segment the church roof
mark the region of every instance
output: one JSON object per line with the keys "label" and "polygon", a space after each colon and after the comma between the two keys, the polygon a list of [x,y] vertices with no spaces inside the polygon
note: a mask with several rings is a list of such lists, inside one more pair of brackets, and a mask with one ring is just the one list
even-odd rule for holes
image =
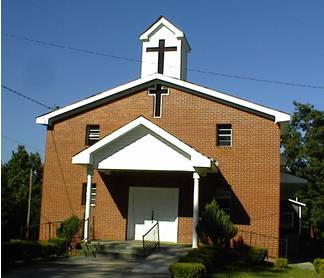
{"label": "church roof", "polygon": [[114,99],[133,93],[137,91],[159,83],[166,86],[177,88],[186,92],[218,102],[268,118],[278,123],[290,121],[290,115],[286,113],[263,106],[237,97],[217,91],[192,83],[182,80],[169,77],[157,73],[152,75],[132,81],[92,96],[43,115],[36,118],[36,123],[39,124],[50,125],[54,122],[69,116],[71,116],[90,109]]}

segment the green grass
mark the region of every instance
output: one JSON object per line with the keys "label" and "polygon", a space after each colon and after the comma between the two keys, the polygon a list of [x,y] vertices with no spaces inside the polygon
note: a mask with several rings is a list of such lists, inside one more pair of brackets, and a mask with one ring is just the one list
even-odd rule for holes
{"label": "green grass", "polygon": [[241,266],[231,266],[210,276],[213,278],[247,278],[266,277],[273,278],[271,277],[296,278],[318,278],[320,277],[315,271],[311,270],[302,269],[294,267],[290,267],[285,269],[277,269],[273,267],[257,266],[249,268],[244,268]]}

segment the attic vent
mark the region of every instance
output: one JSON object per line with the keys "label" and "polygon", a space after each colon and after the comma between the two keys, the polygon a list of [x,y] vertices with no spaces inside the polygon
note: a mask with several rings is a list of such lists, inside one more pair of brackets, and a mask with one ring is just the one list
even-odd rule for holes
{"label": "attic vent", "polygon": [[231,124],[217,124],[217,146],[232,146],[232,128]]}
{"label": "attic vent", "polygon": [[90,146],[91,145],[92,145],[98,141],[99,141],[100,137],[100,125],[87,125],[86,130],[86,145]]}

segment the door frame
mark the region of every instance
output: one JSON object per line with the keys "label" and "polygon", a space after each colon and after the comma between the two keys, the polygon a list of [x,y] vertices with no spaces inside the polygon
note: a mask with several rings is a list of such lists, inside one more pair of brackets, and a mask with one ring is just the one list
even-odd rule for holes
{"label": "door frame", "polygon": [[179,216],[179,191],[180,191],[178,187],[158,187],[138,186],[129,186],[128,210],[127,217],[127,230],[126,239],[129,240],[134,240],[135,238],[134,214],[134,193],[138,190],[167,190],[169,189],[176,190],[177,198],[176,197],[177,205],[177,214],[175,222],[177,235],[176,236],[177,242],[178,240],[178,234],[179,228],[178,224]]}

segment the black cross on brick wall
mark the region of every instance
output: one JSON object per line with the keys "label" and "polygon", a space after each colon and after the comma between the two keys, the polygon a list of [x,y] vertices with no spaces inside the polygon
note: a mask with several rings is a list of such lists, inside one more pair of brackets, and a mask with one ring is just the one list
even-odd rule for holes
{"label": "black cross on brick wall", "polygon": [[176,51],[177,49],[177,47],[165,47],[165,40],[159,40],[159,47],[152,47],[146,48],[146,52],[158,52],[158,73],[159,73],[163,74],[164,68],[164,52],[169,51]]}
{"label": "black cross on brick wall", "polygon": [[168,90],[166,89],[162,89],[161,85],[159,84],[157,84],[155,89],[149,89],[148,95],[153,96],[154,100],[153,104],[154,116],[158,118],[161,117],[162,105],[162,96],[164,95],[168,95]]}

